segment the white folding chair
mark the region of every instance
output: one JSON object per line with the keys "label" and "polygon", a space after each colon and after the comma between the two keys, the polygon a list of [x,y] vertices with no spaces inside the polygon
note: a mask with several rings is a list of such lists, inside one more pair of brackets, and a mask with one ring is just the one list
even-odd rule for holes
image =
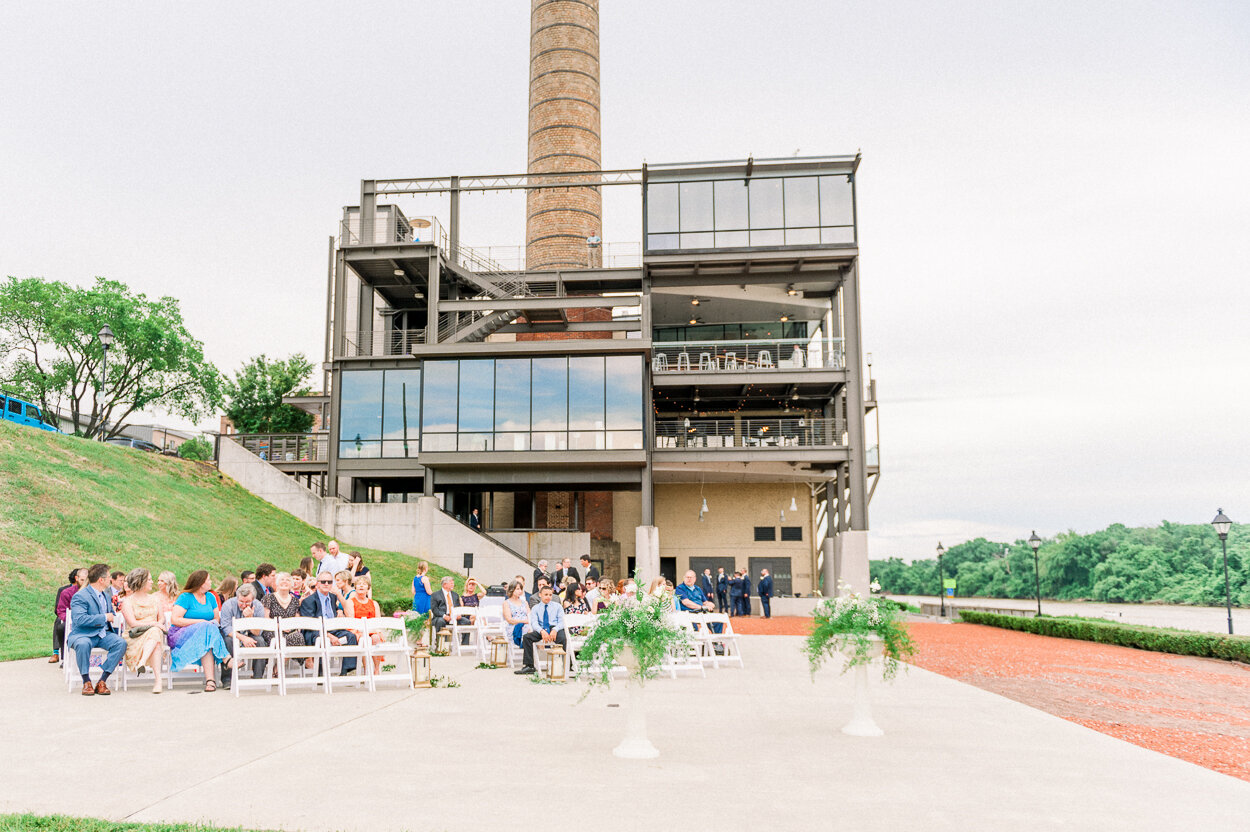
{"label": "white folding chair", "polygon": [[[326,693],[332,692],[334,685],[347,685],[362,684],[368,688],[370,684],[371,662],[368,661],[367,636],[367,619],[341,617],[330,619],[323,619],[324,630],[319,642],[323,648],[326,658]],[[334,675],[334,662],[338,660],[340,667],[345,658],[357,658],[357,667],[354,676]],[[351,632],[355,635],[357,643],[353,646],[343,637],[338,637],[340,642],[337,646],[330,642],[331,635],[343,631]]]}
{"label": "white folding chair", "polygon": [[[65,629],[66,637],[62,652],[62,661],[65,681],[68,691],[72,693],[77,686],[81,690],[82,681],[76,658],[76,651],[69,645],[69,637],[72,632],[72,611],[67,607]],[[89,663],[89,677],[96,677],[96,682],[103,674],[103,662],[107,655],[107,650],[98,647],[92,648]],[[122,691],[127,690],[127,672],[123,657],[113,674],[120,678]]]}
{"label": "white folding chair", "polygon": [[[319,617],[297,616],[278,620],[279,662],[279,693],[285,696],[290,686],[313,686],[322,685],[324,692],[329,693],[328,677],[329,673],[329,663],[321,643],[321,637],[324,633],[323,619]],[[286,645],[286,634],[293,631],[311,631],[314,643],[297,646]],[[288,676],[287,668],[290,661],[296,661],[300,664],[301,672],[299,676]],[[304,661],[313,658],[313,673],[310,677],[303,674]]]}
{"label": "white folding chair", "polygon": [[488,659],[490,640],[496,636],[502,636],[506,638],[505,625],[500,606],[479,606],[475,624],[476,626],[477,651],[480,659],[484,661]]}
{"label": "white folding chair", "polygon": [[[700,625],[706,632],[702,637],[704,641],[712,651],[710,659],[713,667],[718,669],[721,663],[730,664],[736,662],[738,666],[744,668],[744,664],[738,642],[738,636],[734,633],[729,615],[722,613],[707,613],[700,616]],[[722,625],[720,633],[712,632],[711,624],[718,624]],[[723,650],[720,655],[714,651],[718,645]]]}
{"label": "white folding chair", "polygon": [[[234,697],[238,698],[243,687],[264,687],[268,693],[276,686],[280,687],[279,679],[270,675],[271,668],[276,671],[280,658],[278,623],[275,619],[235,617],[232,624],[233,674],[232,685]],[[242,678],[242,672],[253,660],[266,660],[265,668],[261,677]],[[249,648],[240,642],[240,635],[248,635],[257,643]]]}
{"label": "white folding chair", "polygon": [[675,611],[672,615],[673,622],[686,632],[690,639],[688,643],[673,648],[668,651],[660,669],[670,673],[671,678],[676,678],[678,672],[699,672],[701,676],[706,677],[702,660],[702,646],[697,639],[692,614]]}
{"label": "white folding chair", "polygon": [[[565,614],[564,622],[565,626],[566,648],[569,658],[569,675],[577,675],[580,671],[581,662],[577,656],[577,652],[583,647],[596,620],[596,615],[583,613]],[[575,633],[571,631],[579,630]]]}
{"label": "white folding chair", "polygon": [[[410,650],[405,623],[402,619],[388,618],[365,619],[369,689],[371,692],[376,691],[377,684],[395,681],[402,681],[405,687],[411,688],[413,684],[412,670],[409,658]],[[375,657],[383,660],[382,669],[374,671],[373,666]],[[381,635],[381,641],[377,644],[373,644],[372,635]],[[385,668],[389,665],[393,665],[393,669],[388,672]]]}
{"label": "white folding chair", "polygon": [[452,611],[452,619],[449,625],[451,636],[451,649],[454,655],[462,655],[468,652],[479,653],[478,631],[475,623],[458,624],[460,617],[468,617],[471,621],[478,615],[479,607],[456,606]]}

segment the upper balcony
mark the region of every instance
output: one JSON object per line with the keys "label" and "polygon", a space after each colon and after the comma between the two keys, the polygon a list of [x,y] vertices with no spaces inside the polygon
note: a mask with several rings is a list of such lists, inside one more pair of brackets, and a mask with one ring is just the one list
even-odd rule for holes
{"label": "upper balcony", "polygon": [[653,346],[652,371],[657,375],[669,374],[684,375],[703,373],[719,374],[732,373],[778,373],[788,371],[821,369],[844,370],[843,339],[792,339],[763,339],[655,342]]}

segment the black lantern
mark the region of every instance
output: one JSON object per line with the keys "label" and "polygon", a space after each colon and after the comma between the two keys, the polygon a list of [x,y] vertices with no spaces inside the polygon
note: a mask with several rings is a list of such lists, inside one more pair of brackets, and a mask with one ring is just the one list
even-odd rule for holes
{"label": "black lantern", "polygon": [[1222,508],[1217,510],[1217,515],[1211,522],[1221,542],[1222,549],[1226,589],[1226,604],[1228,631],[1231,636],[1233,633],[1233,622],[1231,612],[1231,596],[1227,556],[1227,538],[1233,524],[1231,520],[1224,514]]}
{"label": "black lantern", "polygon": [[942,544],[939,542],[936,549],[939,571],[939,587],[940,613],[941,617],[945,617],[945,609],[944,600],[945,596],[944,575],[942,565],[942,558],[946,551]]}
{"label": "black lantern", "polygon": [[1034,530],[1028,540],[1028,544],[1033,549],[1035,564],[1035,595],[1037,603],[1037,615],[1041,617],[1040,596],[1040,584],[1038,552],[1043,541]]}

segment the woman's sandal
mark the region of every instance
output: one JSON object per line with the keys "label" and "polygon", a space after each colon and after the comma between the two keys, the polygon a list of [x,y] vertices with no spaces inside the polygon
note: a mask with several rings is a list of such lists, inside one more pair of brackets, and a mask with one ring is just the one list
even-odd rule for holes
{"label": "woman's sandal", "polygon": [[204,682],[204,692],[215,692],[217,689],[217,683],[213,680],[209,679]]}

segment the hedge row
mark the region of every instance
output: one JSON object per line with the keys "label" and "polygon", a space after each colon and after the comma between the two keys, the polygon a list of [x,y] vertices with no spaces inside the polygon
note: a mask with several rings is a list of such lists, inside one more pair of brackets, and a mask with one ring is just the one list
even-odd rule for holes
{"label": "hedge row", "polygon": [[1166,653],[1223,659],[1250,663],[1250,637],[1168,629],[1118,623],[1100,619],[1043,616],[1031,618],[967,610],[961,610],[958,617],[965,622],[985,625],[1055,637],[1083,640]]}
{"label": "hedge row", "polygon": [[377,599],[383,616],[390,617],[396,612],[408,611],[412,609],[412,597],[402,597],[393,599]]}

